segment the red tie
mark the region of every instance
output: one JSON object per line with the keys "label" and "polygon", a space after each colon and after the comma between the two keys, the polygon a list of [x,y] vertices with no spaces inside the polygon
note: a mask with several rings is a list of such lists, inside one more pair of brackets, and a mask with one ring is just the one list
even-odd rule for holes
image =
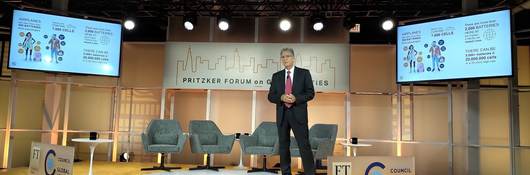
{"label": "red tie", "polygon": [[[290,73],[292,72],[288,71],[287,72],[287,76],[285,84],[285,94],[288,95],[292,93],[292,83]],[[286,107],[290,108],[292,105],[293,104],[287,103],[285,103]]]}

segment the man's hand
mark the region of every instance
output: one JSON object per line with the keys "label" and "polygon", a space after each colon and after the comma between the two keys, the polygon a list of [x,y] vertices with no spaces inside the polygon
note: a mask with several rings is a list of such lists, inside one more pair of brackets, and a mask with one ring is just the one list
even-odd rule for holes
{"label": "man's hand", "polygon": [[281,96],[281,100],[286,103],[291,103],[291,104],[295,102],[296,100],[295,96],[291,94],[285,94]]}
{"label": "man's hand", "polygon": [[289,94],[288,96],[287,94],[289,101],[288,103],[294,103],[296,100],[296,98],[293,94]]}
{"label": "man's hand", "polygon": [[284,93],[281,97],[281,101],[285,103],[288,103],[287,95],[285,94]]}

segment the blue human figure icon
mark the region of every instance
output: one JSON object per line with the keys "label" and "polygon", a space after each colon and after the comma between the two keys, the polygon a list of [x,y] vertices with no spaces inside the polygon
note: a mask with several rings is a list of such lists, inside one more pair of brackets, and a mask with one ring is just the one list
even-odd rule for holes
{"label": "blue human figure icon", "polygon": [[436,70],[440,71],[439,64],[440,59],[441,55],[441,51],[439,46],[437,45],[436,41],[433,41],[429,50],[429,51],[431,55],[433,65],[432,66],[432,72],[436,71]]}
{"label": "blue human figure icon", "polygon": [[57,37],[54,33],[48,43],[49,45],[50,43],[51,57],[51,61],[52,63],[54,59],[56,63],[58,63],[57,56],[58,58],[58,53],[60,50],[60,41]]}

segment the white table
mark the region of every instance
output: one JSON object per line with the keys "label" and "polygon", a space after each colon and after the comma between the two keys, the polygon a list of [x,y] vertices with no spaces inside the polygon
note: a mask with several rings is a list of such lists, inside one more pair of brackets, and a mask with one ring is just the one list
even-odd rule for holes
{"label": "white table", "polygon": [[243,150],[242,148],[240,139],[236,139],[236,141],[238,141],[240,145],[240,151],[239,164],[236,168],[235,166],[235,169],[246,169],[246,168],[243,164]]}
{"label": "white table", "polygon": [[357,155],[357,148],[360,147],[369,147],[373,145],[369,144],[365,144],[361,143],[355,144],[347,143],[341,142],[343,143],[339,143],[342,145],[346,147],[347,147],[347,156],[351,156],[350,152],[350,148],[354,149],[353,150],[352,152],[354,157],[358,156]]}
{"label": "white table", "polygon": [[101,139],[91,140],[88,138],[75,138],[71,140],[75,142],[85,143],[89,143],[90,145],[90,162],[89,175],[92,175],[92,167],[94,151],[97,144],[102,143],[109,143],[114,141],[110,139]]}

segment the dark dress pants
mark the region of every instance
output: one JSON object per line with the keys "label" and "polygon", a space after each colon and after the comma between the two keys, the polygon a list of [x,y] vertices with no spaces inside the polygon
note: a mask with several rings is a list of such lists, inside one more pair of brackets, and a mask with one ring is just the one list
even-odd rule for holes
{"label": "dark dress pants", "polygon": [[278,127],[278,131],[280,146],[279,144],[280,164],[281,170],[283,175],[291,174],[291,166],[290,143],[290,130],[292,129],[293,132],[300,151],[302,161],[305,175],[315,175],[314,160],[313,155],[309,141],[308,134],[308,127],[307,123],[299,123],[294,116],[294,112],[293,108],[284,108],[284,113],[283,120]]}

